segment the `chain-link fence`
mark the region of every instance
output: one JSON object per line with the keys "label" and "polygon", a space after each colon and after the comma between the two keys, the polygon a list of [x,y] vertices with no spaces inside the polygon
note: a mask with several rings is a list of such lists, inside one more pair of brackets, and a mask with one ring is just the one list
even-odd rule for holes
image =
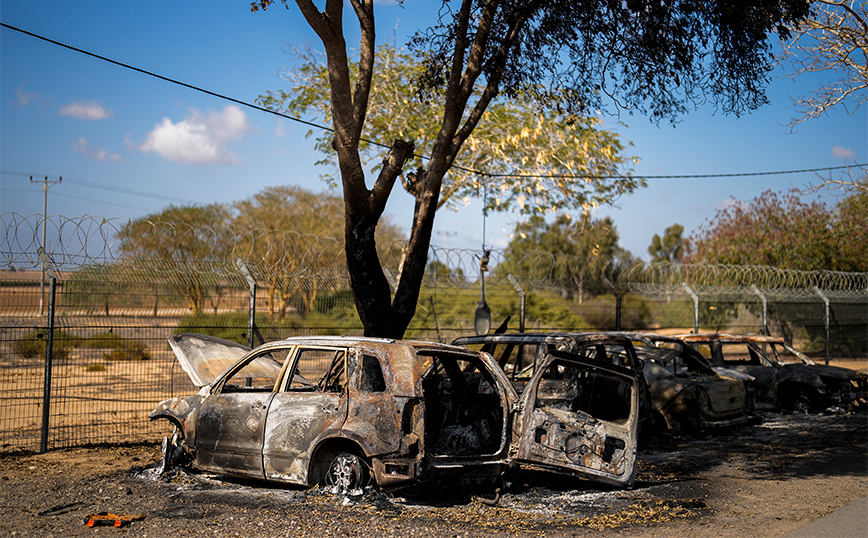
{"label": "chain-link fence", "polygon": [[[276,231],[230,229],[218,230],[155,223],[135,237],[123,237],[123,223],[92,218],[70,219],[51,217],[43,228],[41,216],[25,216],[2,214],[4,234],[0,241],[0,451],[23,450],[35,451],[86,444],[155,440],[165,433],[165,424],[147,422],[147,414],[160,400],[197,390],[174,358],[166,339],[175,332],[207,333],[247,344],[307,334],[362,334],[344,266],[341,241]],[[494,327],[510,316],[509,330],[666,330],[674,333],[708,330],[775,334],[822,358],[830,354],[868,355],[868,273],[790,272],[767,267],[644,265],[618,266],[615,260],[574,258],[542,252],[491,251],[488,272],[480,271],[481,251],[432,248],[416,314],[405,336],[445,342],[474,331],[473,314],[482,299],[489,306]],[[389,245],[380,254],[389,281],[399,280],[400,245]],[[44,229],[47,254],[39,256]]]}

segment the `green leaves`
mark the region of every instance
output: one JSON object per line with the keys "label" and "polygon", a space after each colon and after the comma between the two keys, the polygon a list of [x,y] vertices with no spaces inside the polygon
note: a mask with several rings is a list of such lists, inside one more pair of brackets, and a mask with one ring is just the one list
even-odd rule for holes
{"label": "green leaves", "polygon": [[[453,166],[444,178],[439,204],[457,206],[482,195],[482,187],[487,186],[487,210],[516,211],[525,216],[555,213],[580,213],[608,203],[645,185],[644,180],[629,175],[629,168],[638,160],[625,154],[625,145],[615,133],[604,129],[600,119],[548,112],[520,97],[494,101],[463,146]],[[411,140],[417,146],[412,169],[424,168],[442,124],[443,102],[436,93],[424,100],[419,97],[416,82],[424,73],[422,61],[385,44],[378,49],[367,121],[360,145],[363,159],[373,172],[378,170],[384,153],[395,139]],[[331,106],[327,69],[318,55],[310,51],[298,51],[298,67],[285,76],[292,86],[289,90],[270,91],[258,98],[258,104],[294,115],[307,117],[331,125]],[[316,136],[316,149],[325,156],[318,164],[334,165],[336,160],[331,131],[308,132],[308,136]],[[337,166],[333,172],[323,176],[331,184],[336,183]],[[409,182],[404,178],[405,189],[412,190]]]}
{"label": "green leaves", "polygon": [[720,211],[689,238],[685,262],[736,265],[764,265],[797,270],[868,271],[868,215],[868,194],[856,194],[844,199],[832,210],[819,200],[805,204],[794,190],[782,195],[768,190],[747,204],[739,202]]}

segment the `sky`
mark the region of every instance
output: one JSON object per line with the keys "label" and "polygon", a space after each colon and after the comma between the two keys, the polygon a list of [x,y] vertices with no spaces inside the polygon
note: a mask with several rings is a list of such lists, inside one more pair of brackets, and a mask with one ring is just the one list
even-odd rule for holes
{"label": "sky", "polygon": [[[2,27],[0,39],[0,213],[42,214],[45,193],[43,179],[48,176],[47,213],[72,218],[87,216],[127,220],[158,212],[169,205],[228,203],[246,199],[270,185],[297,185],[319,193],[327,188],[319,176],[331,170],[313,164],[322,157],[313,149],[314,140],[304,138],[309,127],[114,64]],[[280,75],[291,63],[290,48],[307,45],[322,51],[322,47],[291,1],[288,10],[278,3],[264,12],[251,13],[247,0],[117,2],[113,1],[2,0],[0,18],[3,23],[147,71],[250,104],[264,92],[288,87]],[[843,107],[798,126],[793,134],[786,125],[795,113],[790,100],[823,82],[823,77],[788,80],[775,71],[768,85],[769,104],[742,117],[727,116],[706,105],[681,116],[676,124],[654,124],[641,115],[602,116],[605,125],[631,144],[627,153],[641,159],[632,172],[641,176],[757,174],[827,168],[868,162],[868,112],[864,107],[849,115]],[[612,217],[624,248],[644,260],[653,237],[678,222],[688,236],[734,200],[748,202],[767,190],[782,192],[818,181],[812,172],[709,178],[649,179],[647,187],[595,211],[595,217]],[[452,248],[506,248],[517,214],[482,214],[479,199],[464,209],[438,212],[432,244]],[[390,0],[375,1],[378,43],[403,40],[432,19],[432,0],[405,0],[403,7]],[[409,231],[414,200],[397,186],[386,210],[391,222]],[[826,190],[810,197],[832,205],[840,198]]]}

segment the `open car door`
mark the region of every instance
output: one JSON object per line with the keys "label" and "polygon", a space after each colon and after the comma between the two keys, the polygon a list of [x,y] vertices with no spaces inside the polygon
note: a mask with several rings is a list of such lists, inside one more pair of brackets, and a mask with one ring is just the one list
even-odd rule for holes
{"label": "open car door", "polygon": [[552,350],[547,354],[522,395],[521,415],[515,418],[522,428],[513,460],[521,466],[576,475],[596,481],[631,488],[635,478],[638,414],[638,372],[564,352]]}

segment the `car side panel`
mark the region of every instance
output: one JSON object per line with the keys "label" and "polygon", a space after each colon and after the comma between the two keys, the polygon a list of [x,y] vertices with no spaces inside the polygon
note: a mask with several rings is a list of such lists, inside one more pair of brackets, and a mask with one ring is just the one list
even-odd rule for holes
{"label": "car side panel", "polygon": [[246,476],[263,477],[261,455],[266,414],[273,392],[243,392],[236,393],[220,394],[204,399],[200,407],[197,423],[196,448],[196,465],[202,469]]}
{"label": "car side panel", "polygon": [[271,480],[305,485],[309,484],[309,472],[311,455],[320,440],[338,435],[347,414],[347,399],[345,391],[340,393],[322,392],[283,392],[276,394],[270,408],[266,422],[262,458],[265,478]]}

